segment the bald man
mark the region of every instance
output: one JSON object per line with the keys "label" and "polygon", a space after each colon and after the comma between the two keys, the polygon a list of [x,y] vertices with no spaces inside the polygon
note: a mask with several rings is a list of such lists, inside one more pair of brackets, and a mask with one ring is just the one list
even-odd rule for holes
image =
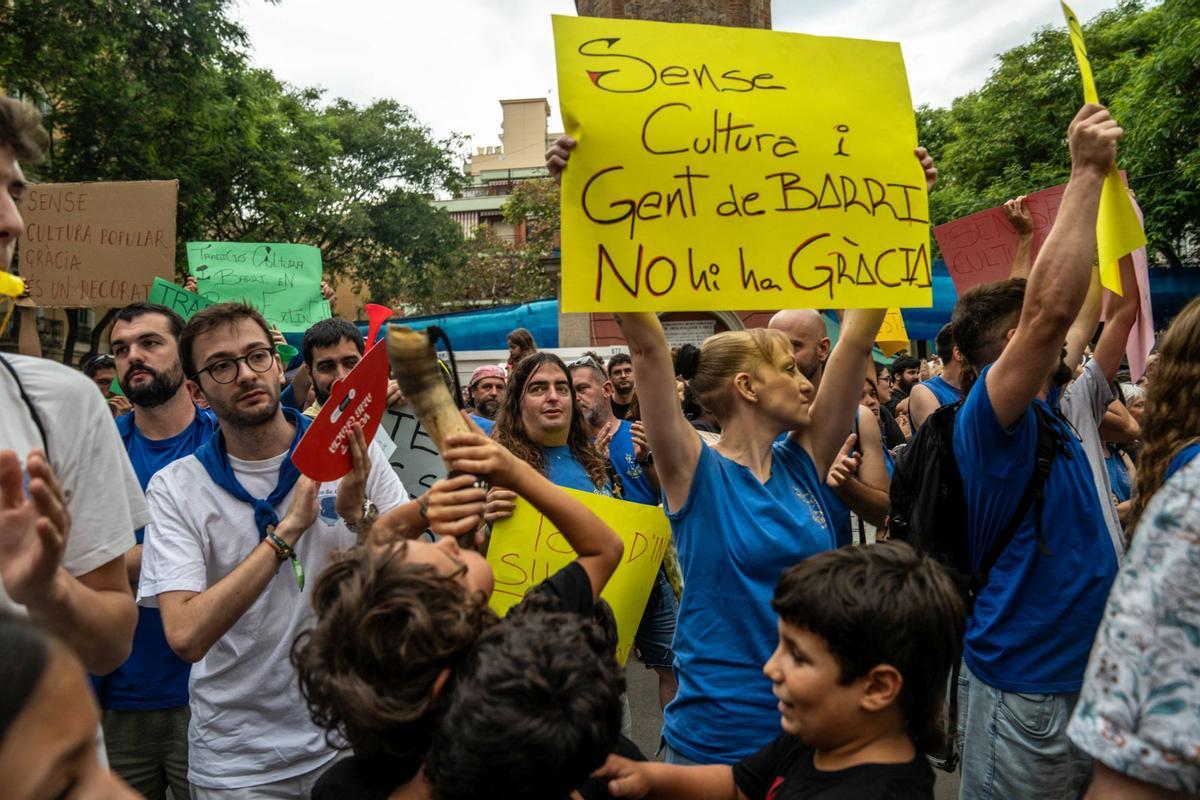
{"label": "bald man", "polygon": [[814,386],[814,391],[818,388],[825,364],[831,349],[831,345],[825,321],[820,313],[811,309],[788,309],[777,312],[769,322],[768,328],[778,330],[787,335],[792,344],[796,366]]}
{"label": "bald man", "polygon": [[[857,439],[849,459],[858,461],[852,476],[835,487],[827,483],[823,486],[837,547],[852,544],[852,532],[849,512],[853,509],[860,518],[877,527],[881,526],[887,513],[890,479],[877,418],[871,411],[860,406],[854,429]],[[770,321],[767,328],[782,331],[791,342],[797,369],[818,389],[831,348],[826,322],[819,312],[809,309],[780,310]]]}

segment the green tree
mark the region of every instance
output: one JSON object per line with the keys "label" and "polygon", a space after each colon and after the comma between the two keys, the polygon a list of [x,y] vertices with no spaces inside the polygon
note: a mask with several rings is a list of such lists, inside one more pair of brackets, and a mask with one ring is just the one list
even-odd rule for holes
{"label": "green tree", "polygon": [[[443,266],[458,257],[463,238],[456,225],[427,206],[434,194],[452,192],[462,180],[462,137],[435,138],[406,107],[391,99],[360,107],[339,98],[325,104],[318,90],[292,87],[247,64],[245,32],[227,16],[233,4],[227,0],[11,0],[0,3],[0,76],[6,91],[40,105],[54,140],[50,153],[30,177],[43,181],[179,179],[177,263],[182,271],[185,241],[201,239],[304,242],[321,247],[328,272],[367,283],[373,298],[390,302],[407,275],[420,273],[429,264]],[[68,312],[72,321],[66,353],[74,352],[75,314]]]}
{"label": "green tree", "polygon": [[[1117,155],[1146,214],[1146,228],[1152,247],[1176,264],[1180,249],[1196,234],[1200,211],[1200,65],[1194,56],[1200,49],[1200,4],[1195,0],[1169,0],[1148,10],[1137,0],[1126,0],[1087,23],[1084,30],[1098,91],[1127,132]],[[922,107],[917,114],[919,136],[939,161],[940,178],[931,195],[932,214],[940,223],[1000,204],[1009,198],[1067,181],[1070,162],[1064,131],[1083,100],[1078,69],[1064,27],[1040,29],[1029,41],[1002,54],[995,69],[982,88],[956,99],[949,109]]]}

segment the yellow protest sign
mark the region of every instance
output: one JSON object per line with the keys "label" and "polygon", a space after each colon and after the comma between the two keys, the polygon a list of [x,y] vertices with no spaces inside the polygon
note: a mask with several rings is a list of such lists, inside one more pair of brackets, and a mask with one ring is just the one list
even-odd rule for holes
{"label": "yellow protest sign", "polygon": [[[624,544],[624,553],[620,564],[601,595],[612,607],[617,623],[619,638],[617,656],[622,665],[627,660],[659,567],[670,541],[670,526],[661,508],[563,488],[599,516],[620,536]],[[531,589],[574,559],[575,553],[560,532],[538,511],[526,501],[518,498],[513,516],[494,525],[487,556],[495,577],[495,590],[489,604],[502,616]]]}
{"label": "yellow protest sign", "polygon": [[[1102,286],[1118,294],[1122,294],[1118,259],[1148,244],[1145,233],[1114,163],[1106,176],[1102,191],[1097,220],[1097,242]],[[1089,61],[1081,24],[1073,11],[1065,2],[1061,2],[1068,29],[1069,37],[1080,69],[1085,103],[1100,103]]]}
{"label": "yellow protest sign", "polygon": [[612,19],[555,16],[553,20],[561,107],[566,132],[578,141],[562,184],[562,307],[569,311],[772,309],[794,307],[919,307],[931,305],[928,202],[923,172],[912,151],[917,145],[914,115],[899,44],[754,30]]}
{"label": "yellow protest sign", "polygon": [[899,309],[893,308],[888,310],[879,330],[876,341],[882,352],[889,358],[910,345],[909,338]]}

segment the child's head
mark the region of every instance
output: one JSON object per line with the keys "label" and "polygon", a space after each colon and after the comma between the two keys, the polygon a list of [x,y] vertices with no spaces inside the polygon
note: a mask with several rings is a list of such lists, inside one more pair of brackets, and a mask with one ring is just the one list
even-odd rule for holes
{"label": "child's head", "polygon": [[322,574],[312,595],[317,624],[298,638],[292,653],[302,692],[315,724],[325,729],[333,746],[351,745],[360,755],[377,755],[412,764],[429,746],[432,712],[451,671],[463,660],[478,638],[496,619],[480,593],[469,591],[456,577],[428,564],[402,561],[402,544],[383,549],[359,547],[341,554]]}
{"label": "child's head", "polygon": [[457,800],[484,796],[501,800],[565,798],[603,763],[616,744],[621,722],[620,696],[625,684],[605,636],[595,623],[572,614],[534,612],[511,618],[485,632],[467,659],[455,670],[437,721],[425,769],[436,800]]}
{"label": "child's head", "polygon": [[943,569],[930,558],[919,556],[906,543],[892,542],[866,547],[836,549],[807,559],[787,571],[777,586],[772,606],[780,616],[780,644],[763,670],[775,685],[783,729],[818,750],[832,749],[864,734],[898,723],[904,726],[918,748],[928,752],[942,743],[941,707],[948,675],[959,650],[965,622],[961,600]]}
{"label": "child's head", "polygon": [[453,578],[469,591],[481,593],[485,599],[492,595],[494,588],[494,572],[480,552],[461,548],[456,538],[449,536],[442,537],[435,542],[429,542],[419,538],[409,538],[412,532],[407,529],[398,513],[393,512],[376,517],[359,536],[374,551],[390,553],[393,560],[399,563],[430,565],[437,574]]}

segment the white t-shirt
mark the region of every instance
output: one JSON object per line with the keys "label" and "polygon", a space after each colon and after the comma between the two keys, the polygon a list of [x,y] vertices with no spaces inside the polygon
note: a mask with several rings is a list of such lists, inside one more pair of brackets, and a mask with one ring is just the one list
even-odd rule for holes
{"label": "white t-shirt", "polygon": [[[296,636],[316,623],[310,595],[332,552],[355,545],[356,537],[339,518],[334,508],[339,481],[320,484],[318,518],[294,546],[306,576],[305,591],[298,590],[291,562],[283,562],[261,595],[190,671],[189,781],[205,788],[235,789],[279,781],[317,769],[336,755],[310,717],[289,655]],[[138,602],[153,607],[159,594],[172,591],[203,592],[232,572],[261,541],[250,505],[237,500],[213,482],[198,459],[190,455],[163,468],[151,479],[146,492],[154,521],[146,528]],[[383,513],[409,500],[407,492],[375,443],[369,446],[371,466],[365,494]],[[267,497],[274,488],[285,453],[260,462],[229,458],[237,479],[253,497]],[[294,490],[276,510],[281,520],[293,502]]]}
{"label": "white t-shirt", "polygon": [[[49,439],[45,442],[11,372],[0,364],[0,450],[14,450],[23,465],[31,449],[45,449],[66,495],[71,524],[62,566],[73,576],[84,575],[119,557],[136,544],[134,531],[147,523],[150,517],[139,484],[105,400],[92,382],[78,372],[54,361],[6,353],[3,357],[15,371]],[[23,607],[13,603],[0,583],[0,610],[23,613]]]}
{"label": "white t-shirt", "polygon": [[1099,434],[1099,424],[1103,419],[1109,405],[1114,399],[1111,386],[1095,360],[1089,360],[1080,375],[1065,388],[1059,404],[1064,416],[1068,419],[1079,435],[1082,447],[1087,457],[1110,537],[1118,560],[1124,555],[1123,529],[1118,516],[1105,460],[1106,452]]}

